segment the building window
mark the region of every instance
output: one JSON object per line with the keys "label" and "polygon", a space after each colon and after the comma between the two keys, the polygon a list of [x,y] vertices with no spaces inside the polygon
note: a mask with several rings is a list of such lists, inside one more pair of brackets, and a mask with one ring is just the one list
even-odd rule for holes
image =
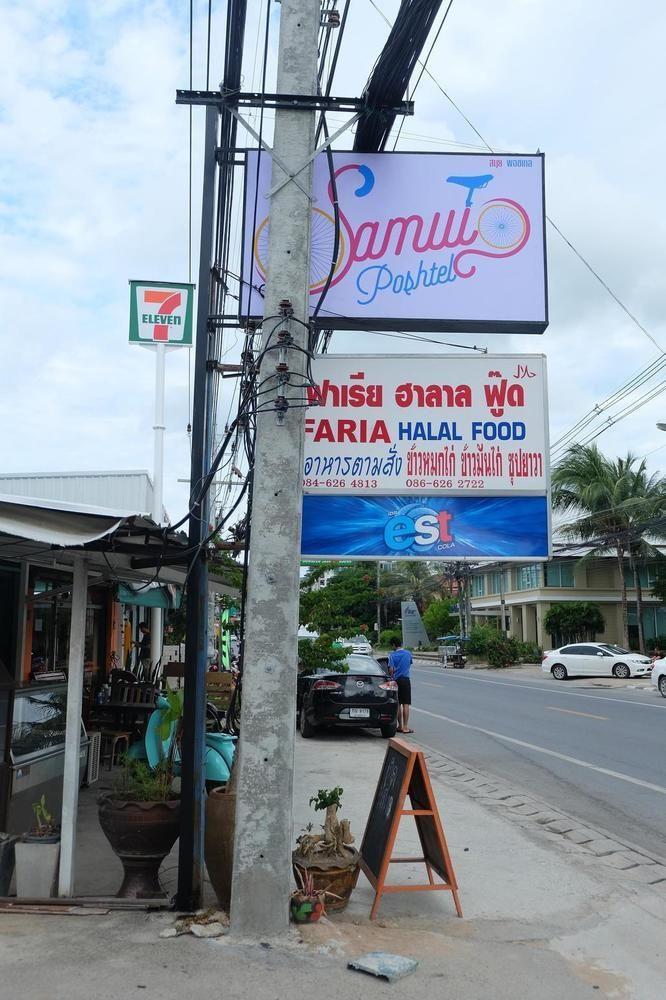
{"label": "building window", "polygon": [[539,564],[531,564],[526,566],[521,566],[516,569],[516,590],[527,590],[539,588],[540,584]]}
{"label": "building window", "polygon": [[[643,565],[638,568],[638,572],[641,588],[646,589],[651,588],[657,580],[657,569],[656,565]],[[635,583],[633,570],[630,566],[626,566],[624,570],[625,584],[630,588],[634,588]]]}
{"label": "building window", "polygon": [[506,570],[503,571],[495,571],[489,574],[489,594],[499,594],[508,590],[508,575]]}
{"label": "building window", "polygon": [[573,563],[561,562],[553,562],[544,564],[545,587],[574,588],[574,567]]}
{"label": "building window", "polygon": [[473,575],[471,578],[471,597],[480,597],[485,595],[485,577],[483,573],[479,575]]}

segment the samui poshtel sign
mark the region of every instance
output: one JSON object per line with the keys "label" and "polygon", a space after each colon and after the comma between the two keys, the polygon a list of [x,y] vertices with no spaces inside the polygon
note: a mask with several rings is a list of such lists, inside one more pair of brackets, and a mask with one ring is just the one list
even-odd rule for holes
{"label": "samui poshtel sign", "polygon": [[[338,328],[373,327],[448,331],[542,333],[548,324],[544,222],[544,155],[497,156],[484,154],[352,153],[333,152],[334,175],[340,210],[339,246],[334,273],[317,321]],[[263,316],[263,287],[266,282],[272,164],[269,154],[247,153],[245,211],[240,318]],[[329,274],[335,242],[334,191],[326,155],[321,153],[314,162],[312,224],[310,302],[314,309]]]}

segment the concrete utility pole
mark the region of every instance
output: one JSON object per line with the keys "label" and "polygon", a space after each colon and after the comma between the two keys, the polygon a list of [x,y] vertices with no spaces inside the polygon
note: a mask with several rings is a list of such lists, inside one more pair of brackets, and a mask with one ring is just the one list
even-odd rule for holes
{"label": "concrete utility pole", "polygon": [[[235,935],[257,939],[280,935],[288,930],[288,898],[291,887],[292,817],[302,485],[303,408],[291,408],[281,423],[272,408],[258,415],[252,510],[252,548],[249,566],[238,787],[230,927]],[[280,300],[290,300],[296,320],[309,321],[311,202],[300,188],[311,191],[312,165],[298,173],[299,184],[287,183],[272,197],[262,346],[275,343],[279,329],[288,329],[298,347],[307,347],[307,330],[297,322],[278,323]],[[277,84],[278,93],[316,95],[317,37],[320,19],[320,0],[281,0]],[[279,158],[291,172],[300,168],[314,150],[315,113],[303,110],[276,110],[272,185],[284,181],[284,171],[276,164]],[[304,373],[306,358],[299,350],[286,351],[290,372]],[[277,365],[277,351],[265,356],[260,374],[265,378]]]}

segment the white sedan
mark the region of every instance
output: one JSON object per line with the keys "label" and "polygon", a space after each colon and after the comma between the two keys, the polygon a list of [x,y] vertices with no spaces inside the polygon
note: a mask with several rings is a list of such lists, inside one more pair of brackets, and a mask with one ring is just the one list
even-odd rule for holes
{"label": "white sedan", "polygon": [[629,651],[617,645],[602,643],[580,643],[567,645],[555,650],[546,651],[543,656],[542,670],[558,680],[564,680],[572,676],[613,676],[619,678],[646,676],[652,668],[652,661],[647,657],[639,653]]}
{"label": "white sedan", "polygon": [[652,685],[658,689],[662,696],[666,698],[666,657],[654,661],[651,674],[651,679]]}

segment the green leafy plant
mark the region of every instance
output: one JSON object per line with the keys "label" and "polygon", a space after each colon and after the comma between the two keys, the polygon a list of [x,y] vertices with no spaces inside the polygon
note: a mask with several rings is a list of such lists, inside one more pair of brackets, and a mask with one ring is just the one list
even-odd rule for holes
{"label": "green leafy plant", "polygon": [[605,628],[605,621],[599,605],[593,602],[555,602],[544,616],[544,627],[550,634],[556,646],[571,642],[593,641],[598,633],[603,632]]}
{"label": "green leafy plant", "polygon": [[319,670],[328,670],[343,673],[348,672],[348,665],[344,662],[349,651],[340,646],[334,646],[332,637],[328,635],[322,635],[315,639],[299,639],[298,646],[299,672],[303,674],[312,674]]}
{"label": "green leafy plant", "polygon": [[497,668],[506,668],[517,662],[520,658],[520,644],[515,638],[507,638],[498,633],[496,637],[492,638],[487,645],[486,654],[489,666]]}
{"label": "green leafy plant", "polygon": [[483,624],[479,624],[472,627],[469,634],[469,641],[467,644],[467,652],[473,655],[483,656],[488,653],[489,644],[503,637],[502,633],[493,625]]}
{"label": "green leafy plant", "polygon": [[328,809],[331,806],[341,807],[341,797],[343,793],[343,787],[337,786],[332,789],[319,789],[316,796],[311,797],[309,803],[316,811]]}
{"label": "green leafy plant", "polygon": [[113,785],[112,798],[123,801],[146,802],[166,801],[176,797],[172,791],[172,784],[173,776],[168,761],[162,761],[153,771],[146,762],[124,756],[122,768],[115,780]]}
{"label": "green leafy plant", "polygon": [[43,837],[52,836],[58,832],[58,828],[54,821],[54,817],[49,811],[46,804],[45,796],[43,793],[40,800],[32,805],[35,821],[31,834]]}
{"label": "green leafy plant", "polygon": [[161,740],[165,741],[171,736],[172,728],[174,722],[178,723],[181,719],[183,714],[184,692],[183,688],[178,690],[168,690],[162,694],[168,703],[168,707],[160,709],[161,713],[160,721],[158,732]]}
{"label": "green leafy plant", "polygon": [[402,633],[400,629],[389,629],[391,628],[382,630],[379,636],[379,644],[381,648],[386,649],[390,647],[392,639],[397,639],[401,644],[402,640]]}

